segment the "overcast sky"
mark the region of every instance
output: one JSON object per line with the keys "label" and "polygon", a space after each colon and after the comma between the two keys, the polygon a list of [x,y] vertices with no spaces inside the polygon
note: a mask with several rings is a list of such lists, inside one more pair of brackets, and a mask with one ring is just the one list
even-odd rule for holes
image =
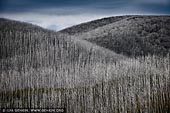
{"label": "overcast sky", "polygon": [[57,31],[70,26],[100,18],[111,16],[124,15],[151,15],[149,14],[156,15],[170,15],[170,0],[0,0],[0,17],[6,18],[23,21],[31,23],[50,29],[57,30]]}

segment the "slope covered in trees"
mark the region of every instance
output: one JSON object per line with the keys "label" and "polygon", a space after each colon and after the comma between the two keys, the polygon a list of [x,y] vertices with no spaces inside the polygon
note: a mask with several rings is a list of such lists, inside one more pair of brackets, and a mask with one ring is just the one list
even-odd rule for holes
{"label": "slope covered in trees", "polygon": [[[20,84],[20,82],[16,82],[12,77],[18,77],[15,75],[21,75],[20,77],[24,79],[28,80],[32,77],[34,78],[35,74],[40,77],[43,72],[41,72],[45,70],[58,71],[52,74],[56,78],[58,82],[62,83],[63,78],[61,81],[58,77],[57,72],[63,70],[69,71],[73,71],[72,74],[68,73],[70,77],[76,76],[83,77],[87,76],[81,72],[83,76],[79,76],[79,73],[75,74],[75,71],[78,66],[82,67],[82,69],[88,67],[88,65],[95,66],[96,63],[101,62],[110,62],[119,60],[124,59],[124,57],[106,49],[92,44],[86,41],[72,39],[70,36],[41,28],[37,26],[25,23],[4,19],[0,19],[0,65],[1,63],[0,69],[0,73],[4,73],[11,76],[11,83],[17,85],[7,85],[10,87],[20,87],[16,84]],[[26,77],[24,73],[28,73],[31,75]],[[48,71],[45,71],[46,75],[49,75]],[[44,86],[44,83],[39,86]],[[75,84],[78,82],[72,82]],[[56,83],[50,83],[53,85]],[[25,87],[30,86],[26,83],[29,86],[22,86]],[[84,80],[82,78],[82,83]],[[34,86],[36,83],[34,81]],[[13,72],[11,73],[8,72]],[[59,73],[62,74],[64,73]],[[54,78],[49,78],[52,79]]]}
{"label": "slope covered in trees", "polygon": [[96,20],[90,22],[84,23],[77,25],[64,29],[59,32],[64,33],[71,35],[79,34],[80,35],[83,33],[90,31],[99,27],[100,27],[116,22],[129,17],[130,16],[116,16],[112,17],[104,18]]}
{"label": "slope covered in trees", "polygon": [[[101,27],[100,23],[97,25],[96,23],[100,20],[93,21],[92,22],[93,24],[89,23],[85,24],[87,28],[93,28],[91,27],[94,23],[95,25],[94,29],[91,30],[87,32],[80,34],[77,37],[88,41],[111,50],[117,53],[129,56],[138,56],[151,54],[154,55],[165,55],[170,52],[170,17],[168,16],[126,16],[123,18],[117,20],[119,21],[110,22],[109,19],[102,19],[101,21],[105,21],[102,23],[108,23],[102,26]],[[79,27],[75,26],[64,31],[71,31],[77,28],[80,28],[79,31],[81,31],[81,25]],[[82,31],[84,31],[84,24],[82,24]],[[75,35],[77,35],[76,32]]]}
{"label": "slope covered in trees", "polygon": [[[116,17],[112,22],[106,21],[110,19],[102,19],[103,23],[99,21],[94,24],[90,22],[90,25],[83,23],[85,31],[81,25],[72,31],[65,34],[58,32],[50,31],[30,24],[4,19],[0,19],[0,108],[64,108],[69,113],[129,113],[127,112],[138,113],[144,112],[149,113],[168,113],[170,106],[169,102],[170,98],[170,56],[168,55],[164,57],[153,55],[134,57],[136,58],[128,58],[122,55],[114,53],[112,48],[108,48],[115,41],[123,44],[127,43],[126,49],[129,51],[133,51],[130,45],[129,49],[127,45],[134,43],[133,39],[135,34],[142,31],[136,26],[143,20],[138,17],[131,16],[129,17],[126,16],[115,21]],[[168,17],[144,17],[146,19],[142,22],[145,23],[154,18],[156,22],[156,26],[161,26],[166,30],[161,31],[163,35],[168,34],[169,26],[166,26],[163,21],[169,22]],[[115,49],[121,51],[125,54],[127,50],[120,48],[125,46],[117,44],[121,47]],[[155,44],[155,38],[151,41],[149,37],[150,42]],[[156,32],[154,27],[150,32]],[[121,37],[115,38],[116,34]],[[150,30],[152,25],[146,30]],[[136,45],[132,47],[138,47],[138,43]],[[160,23],[157,22],[162,18]],[[99,28],[97,23],[99,23],[100,27]],[[98,37],[99,42],[96,41]],[[137,54],[130,54],[135,56]],[[152,53],[153,48],[151,48]]]}

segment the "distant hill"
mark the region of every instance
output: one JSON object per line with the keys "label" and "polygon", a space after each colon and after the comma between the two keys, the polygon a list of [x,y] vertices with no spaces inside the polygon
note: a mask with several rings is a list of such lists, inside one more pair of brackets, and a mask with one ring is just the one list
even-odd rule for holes
{"label": "distant hill", "polygon": [[[125,16],[121,17],[117,16],[119,17],[114,17],[106,18],[86,23],[75,26],[72,27],[61,31],[62,32],[68,32],[69,34],[76,35],[78,38],[83,39],[96,44],[100,46],[104,47],[117,53],[122,54],[128,56],[138,56],[151,54],[152,55],[165,55],[170,52],[170,16]],[[86,30],[83,29],[85,28]]]}
{"label": "distant hill", "polygon": [[114,16],[116,17],[112,17],[104,18],[92,21],[85,23],[84,23],[77,25],[64,29],[59,32],[64,33],[71,35],[80,34],[81,34],[85,32],[87,32],[97,28],[100,27],[107,25],[111,23],[116,22],[129,17],[130,16]]}

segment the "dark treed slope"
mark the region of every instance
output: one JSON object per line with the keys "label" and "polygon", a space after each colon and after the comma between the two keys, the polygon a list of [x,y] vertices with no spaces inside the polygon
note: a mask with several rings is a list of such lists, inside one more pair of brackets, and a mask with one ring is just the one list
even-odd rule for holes
{"label": "dark treed slope", "polygon": [[59,32],[64,33],[66,33],[70,35],[80,34],[86,32],[90,31],[99,27],[101,27],[117,21],[119,21],[123,19],[130,17],[128,16],[114,16],[116,17],[112,17],[100,19],[93,21],[89,21],[91,22],[84,23],[77,25],[64,29]]}
{"label": "dark treed slope", "polygon": [[[84,39],[88,41],[96,44],[116,52],[116,53],[120,53],[129,56],[136,56],[152,54],[160,55],[164,55],[170,52],[170,16],[125,16],[124,18],[118,19],[120,20],[114,22],[110,22],[108,18],[106,19],[101,19],[102,23],[108,23],[103,26],[99,25],[97,28],[97,23],[99,21],[98,19],[96,23],[95,21],[93,21],[89,24],[83,24],[78,27],[79,28],[81,28],[78,32],[82,31],[84,32],[83,26],[85,25],[87,29],[89,27],[91,30],[93,24],[90,24],[92,23],[96,24],[95,25],[94,29],[78,36],[80,39]],[[65,31],[72,32],[72,30],[77,29],[77,28],[77,27],[70,28],[67,30],[63,30]],[[77,35],[76,32],[75,35]]]}
{"label": "dark treed slope", "polygon": [[48,30],[32,24],[30,22],[29,24],[25,22],[20,22],[8,19],[2,18],[0,18],[0,30],[7,31],[8,33],[9,29],[11,31],[16,31],[29,32],[42,31],[47,32]]}

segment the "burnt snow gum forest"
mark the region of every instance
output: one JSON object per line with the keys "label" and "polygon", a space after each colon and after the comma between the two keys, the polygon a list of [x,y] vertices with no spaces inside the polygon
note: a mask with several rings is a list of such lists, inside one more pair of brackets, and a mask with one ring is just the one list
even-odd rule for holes
{"label": "burnt snow gum forest", "polygon": [[1,18],[0,19],[0,108],[65,108],[67,113],[170,113],[170,16],[132,16],[118,16],[100,19],[77,25],[67,28],[57,32],[49,30],[30,24],[22,22]]}

